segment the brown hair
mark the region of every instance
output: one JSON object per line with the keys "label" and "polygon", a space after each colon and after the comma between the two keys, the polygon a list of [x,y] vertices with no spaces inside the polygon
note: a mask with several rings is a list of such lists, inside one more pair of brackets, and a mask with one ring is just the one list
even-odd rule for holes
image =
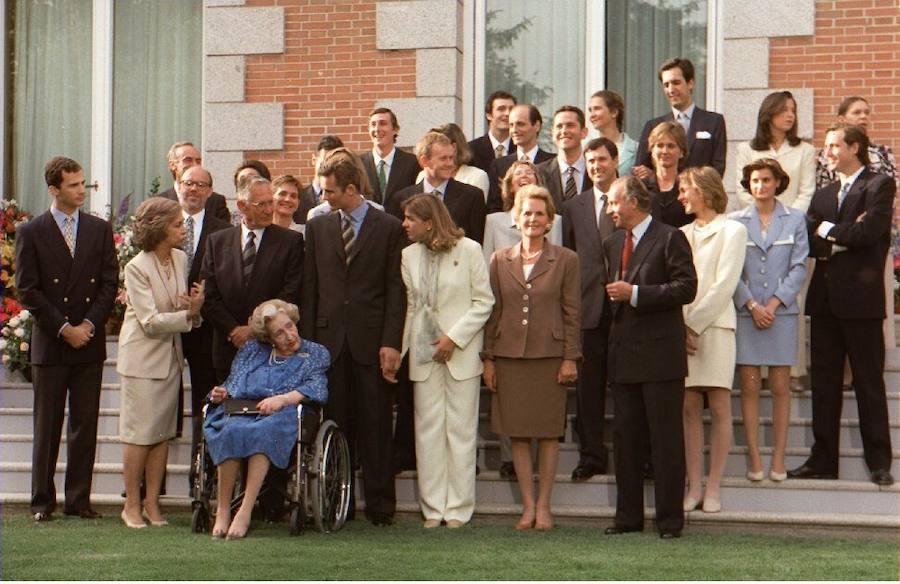
{"label": "brown hair", "polygon": [[294,176],[290,174],[286,174],[278,177],[272,181],[272,186],[274,191],[277,191],[282,185],[286,184],[294,186],[297,190],[299,195],[302,188],[302,184],[299,179]]}
{"label": "brown hair", "polygon": [[586,124],[586,120],[584,112],[582,109],[576,106],[568,105],[563,105],[556,110],[553,115],[553,120],[559,114],[565,112],[570,112],[576,114],[580,127],[584,128]]}
{"label": "brown hair", "polygon": [[522,207],[525,201],[531,199],[536,199],[544,201],[549,221],[548,226],[548,233],[554,219],[556,211],[554,201],[548,190],[544,186],[530,185],[525,185],[516,193],[515,200],[513,207],[514,211],[514,215],[517,221],[521,213]]}
{"label": "brown hair", "polygon": [[233,180],[236,190],[239,186],[238,181],[238,176],[243,169],[250,168],[256,170],[260,177],[264,178],[270,181],[272,180],[270,171],[264,163],[258,160],[244,160],[235,170],[233,174]]}
{"label": "brown hair", "polygon": [[[397,132],[399,132],[400,128],[398,120],[394,112],[388,108],[381,107],[375,109],[370,112],[369,116],[370,120],[374,115],[381,114],[389,114],[389,115],[393,129]],[[396,132],[393,141],[396,143],[398,136]]]}
{"label": "brown hair", "polygon": [[[750,142],[751,149],[758,151],[768,150],[772,141],[771,123],[773,118],[786,108],[788,100],[794,101],[795,110],[798,103],[790,91],[779,91],[767,95],[761,103],[758,114],[758,119],[755,136]],[[793,126],[788,130],[786,137],[787,141],[791,146],[795,146],[802,141],[798,136],[798,116],[795,115]]]}
{"label": "brown hair", "polygon": [[671,136],[681,151],[682,155],[678,162],[678,168],[682,165],[686,159],[688,154],[688,144],[687,135],[684,129],[680,123],[672,121],[667,121],[659,124],[652,129],[648,137],[648,146],[652,154],[653,146],[667,135]]}
{"label": "brown hair", "polygon": [[591,95],[591,97],[601,98],[604,102],[606,106],[611,112],[615,111],[615,117],[617,129],[621,132],[623,131],[625,110],[624,101],[620,94],[614,91],[608,90],[600,90]]}
{"label": "brown hair", "polygon": [[465,135],[461,129],[457,124],[450,122],[429,130],[429,132],[438,132],[446,136],[456,148],[455,163],[457,167],[467,164],[473,159],[473,156]]}
{"label": "brown hair", "polygon": [[836,131],[843,131],[843,140],[847,145],[858,144],[857,158],[863,166],[868,166],[870,162],[868,152],[870,142],[865,130],[860,126],[843,123],[837,123],[829,127],[825,134]]}
{"label": "brown hair", "polygon": [[181,208],[178,202],[161,197],[151,197],[140,204],[135,213],[133,223],[133,241],[141,250],[149,252],[154,250],[166,237],[166,231],[175,218],[181,214]]}
{"label": "brown hair", "polygon": [[362,163],[356,155],[344,147],[340,147],[327,153],[320,167],[318,175],[323,177],[334,176],[336,183],[341,189],[345,189],[350,185],[355,186],[363,194],[363,183],[368,189],[368,183]]}
{"label": "brown hair", "polygon": [[402,212],[412,215],[421,220],[433,222],[427,241],[421,241],[430,250],[440,252],[447,251],[453,248],[461,238],[465,236],[464,230],[456,226],[442,201],[436,195],[421,193],[415,195],[401,203]]}
{"label": "brown hair", "polygon": [[495,100],[500,99],[505,99],[512,100],[514,104],[517,104],[517,100],[511,93],[502,90],[498,90],[490,94],[486,102],[485,107],[485,114],[491,114],[493,109],[493,104]]}
{"label": "brown hair", "polygon": [[684,170],[679,176],[682,185],[689,184],[696,188],[702,193],[704,202],[706,206],[712,209],[717,213],[724,213],[727,207],[728,200],[721,177],[715,169],[709,166],[701,167],[690,167]]}
{"label": "brown hair", "polygon": [[272,340],[268,328],[268,324],[278,313],[284,313],[292,321],[296,324],[299,320],[299,309],[295,304],[289,303],[280,299],[272,299],[263,302],[256,307],[250,317],[248,323],[255,338],[261,342],[272,344]]}
{"label": "brown hair", "polygon": [[837,113],[840,116],[844,116],[853,104],[859,101],[864,101],[868,106],[869,104],[868,100],[861,96],[855,95],[846,97],[840,102]]}
{"label": "brown hair", "polygon": [[515,160],[512,164],[502,179],[500,184],[501,190],[501,198],[503,211],[508,211],[514,206],[513,190],[514,192],[513,183],[515,170],[522,166],[527,166],[531,168],[537,180],[536,184],[543,187],[544,185],[542,174],[537,168],[535,164],[527,160]]}
{"label": "brown hair", "polygon": [[81,165],[74,160],[63,156],[56,156],[47,162],[45,166],[45,181],[48,187],[52,186],[58,188],[62,184],[63,172],[68,173],[74,173],[82,170]]}
{"label": "brown hair", "polygon": [[426,158],[430,158],[432,153],[432,149],[435,144],[440,144],[444,146],[452,146],[453,142],[444,134],[439,131],[432,130],[428,132],[420,139],[415,148],[415,152],[416,156],[423,156]]}
{"label": "brown hair", "polygon": [[661,66],[658,72],[658,78],[661,83],[662,79],[662,75],[664,72],[674,68],[680,68],[686,83],[693,80],[695,75],[694,66],[692,62],[688,59],[679,57],[667,59]]}
{"label": "brown hair", "polygon": [[742,178],[740,182],[741,186],[750,193],[750,179],[753,172],[768,169],[778,183],[774,194],[778,196],[786,190],[790,181],[790,177],[783,169],[777,160],[768,157],[758,159],[744,166],[742,170]]}

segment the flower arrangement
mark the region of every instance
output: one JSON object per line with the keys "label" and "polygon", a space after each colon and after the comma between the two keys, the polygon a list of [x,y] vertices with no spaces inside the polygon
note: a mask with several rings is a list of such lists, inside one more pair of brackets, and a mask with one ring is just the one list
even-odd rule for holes
{"label": "flower arrangement", "polygon": [[30,372],[30,363],[29,350],[32,334],[33,318],[29,311],[22,309],[15,315],[9,318],[0,332],[0,352],[2,352],[2,363],[10,371],[21,371],[28,379]]}
{"label": "flower arrangement", "polygon": [[113,309],[110,319],[110,332],[116,332],[115,329],[120,326],[124,316],[127,298],[124,279],[125,265],[138,254],[140,250],[133,242],[134,233],[133,224],[133,216],[128,214],[130,204],[131,194],[123,198],[117,211],[111,215],[109,219],[113,229],[113,236],[119,268],[117,292]]}
{"label": "flower arrangement", "polygon": [[[15,298],[15,239],[16,229],[18,225],[28,220],[30,216],[19,208],[15,200],[0,199],[0,298]],[[0,325],[9,318],[5,301],[0,316]]]}

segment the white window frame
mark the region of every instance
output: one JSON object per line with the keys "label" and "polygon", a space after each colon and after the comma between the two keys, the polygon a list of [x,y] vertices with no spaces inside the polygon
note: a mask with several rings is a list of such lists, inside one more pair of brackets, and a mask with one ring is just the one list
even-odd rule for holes
{"label": "white window frame", "polygon": [[[486,0],[463,0],[463,41],[466,48],[463,66],[463,83],[461,89],[463,101],[463,129],[469,137],[481,136],[487,130],[483,110],[485,97],[484,84],[485,30]],[[585,37],[585,93],[582,104],[587,104],[591,95],[606,86],[605,71],[605,28],[607,0],[586,0]],[[723,101],[724,90],[721,58],[724,43],[722,22],[724,9],[724,0],[707,0],[707,69],[705,93],[706,97],[706,109],[718,111]]]}
{"label": "white window frame", "polygon": [[89,179],[95,186],[90,198],[90,212],[106,217],[111,211],[112,144],[113,94],[113,59],[114,23],[113,0],[93,0],[92,34],[91,149],[91,175]]}

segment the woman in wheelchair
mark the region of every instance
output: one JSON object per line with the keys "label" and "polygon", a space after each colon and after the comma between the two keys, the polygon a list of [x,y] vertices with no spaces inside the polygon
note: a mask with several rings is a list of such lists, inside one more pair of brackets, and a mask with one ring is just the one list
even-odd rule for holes
{"label": "woman in wheelchair", "polygon": [[[218,469],[218,490],[216,520],[212,532],[214,538],[240,539],[246,535],[257,495],[271,463],[279,468],[288,468],[292,451],[298,441],[297,406],[303,399],[324,403],[327,399],[327,385],[326,372],[330,363],[330,353],[322,345],[300,338],[296,325],[300,315],[296,305],[275,299],[264,302],[255,309],[248,322],[255,338],[246,342],[237,353],[229,376],[222,386],[212,388],[210,402],[220,404],[227,399],[249,400],[250,411],[255,404],[256,415],[233,415],[226,412],[226,407],[211,408],[204,423],[204,434],[212,460]],[[232,495],[242,459],[248,458],[248,468],[243,502],[232,521],[230,506]]]}

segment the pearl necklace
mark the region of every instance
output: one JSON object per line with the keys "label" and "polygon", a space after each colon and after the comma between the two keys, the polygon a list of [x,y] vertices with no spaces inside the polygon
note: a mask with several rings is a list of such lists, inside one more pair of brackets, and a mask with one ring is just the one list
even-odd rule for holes
{"label": "pearl necklace", "polygon": [[523,248],[521,255],[524,261],[530,261],[538,257],[543,253],[543,248],[537,251],[532,253],[527,253]]}
{"label": "pearl necklace", "polygon": [[269,362],[270,365],[280,365],[286,363],[290,357],[285,357],[279,358],[274,347],[273,348],[270,355]]}

